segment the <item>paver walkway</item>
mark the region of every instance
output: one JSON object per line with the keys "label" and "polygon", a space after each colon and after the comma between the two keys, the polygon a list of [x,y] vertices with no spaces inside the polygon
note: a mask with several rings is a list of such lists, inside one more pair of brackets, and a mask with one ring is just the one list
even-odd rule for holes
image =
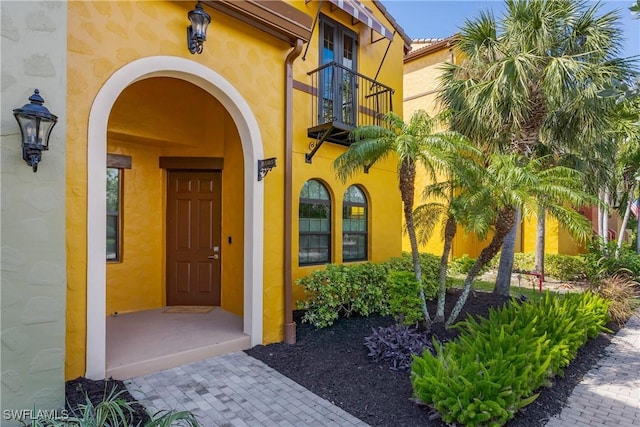
{"label": "paver walkway", "polygon": [[598,366],[585,375],[581,383],[577,385],[560,415],[549,420],[546,427],[585,426],[640,426],[640,308],[633,317],[628,321],[626,326],[618,332],[607,349],[607,355],[599,362]]}
{"label": "paver walkway", "polygon": [[301,386],[258,360],[242,352],[237,352],[128,380],[126,384],[131,394],[152,414],[160,410],[189,410],[197,416],[201,425],[206,427],[221,426],[319,426],[350,427],[367,425],[360,420]]}

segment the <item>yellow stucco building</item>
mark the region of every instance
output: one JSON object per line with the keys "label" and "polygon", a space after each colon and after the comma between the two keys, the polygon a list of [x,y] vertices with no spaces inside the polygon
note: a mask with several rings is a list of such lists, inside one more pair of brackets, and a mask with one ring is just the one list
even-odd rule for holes
{"label": "yellow stucco building", "polygon": [[[49,296],[59,310],[28,332],[51,339],[56,358],[49,383],[30,384],[25,349],[13,344],[3,360],[3,407],[45,388],[61,404],[64,378],[104,378],[109,371],[108,318],[175,305],[215,306],[240,318],[240,332],[247,336],[247,346],[295,339],[294,302],[304,296],[294,281],[326,263],[382,261],[401,253],[401,204],[393,158],[344,183],[336,179],[331,162],[350,145],[348,134],[356,125],[376,123],[387,110],[400,113],[403,98],[402,65],[410,40],[378,1],[212,1],[140,1],[3,2],[3,25],[28,23],[25,37],[14,36],[3,28],[3,80],[11,88],[3,91],[3,111],[10,111],[37,85],[59,121],[36,175],[19,161],[19,135],[16,122],[3,126],[3,203],[21,199],[21,183],[47,180],[54,189],[57,213],[46,241],[32,243],[59,255],[52,263],[56,293]],[[3,276],[3,328],[26,334],[19,314],[43,288],[10,286]],[[205,41],[188,46],[186,32],[192,14],[211,17]],[[18,236],[5,240],[5,212],[2,244],[19,254],[28,251]],[[18,63],[27,67],[34,56],[54,71],[21,72]],[[29,277],[31,269],[16,254],[15,275]],[[15,225],[32,215],[30,206],[15,212]],[[4,308],[11,288],[16,312]],[[18,182],[5,192],[5,182]]]}
{"label": "yellow stucco building", "polygon": [[[463,59],[455,48],[456,35],[443,39],[417,39],[412,41],[411,49],[404,57],[404,88],[403,109],[404,117],[410,117],[413,112],[421,109],[433,116],[440,110],[437,99],[440,72],[440,66],[445,62],[457,63]],[[565,229],[559,227],[557,221],[552,218],[546,218],[545,252],[549,254],[575,254],[583,252],[584,248],[577,244]],[[465,254],[472,257],[477,257],[484,246],[484,242],[479,242],[475,235],[459,230],[453,243],[451,257],[457,258]],[[535,218],[526,217],[522,222],[518,230],[516,245],[516,252],[534,252],[536,239],[536,222]],[[420,250],[438,255],[442,254],[443,244],[440,229],[436,229],[431,239],[425,244],[421,246]],[[423,190],[428,183],[426,174],[418,174],[416,181],[416,201],[421,200]],[[408,251],[410,246],[406,235],[403,240],[403,248]]]}

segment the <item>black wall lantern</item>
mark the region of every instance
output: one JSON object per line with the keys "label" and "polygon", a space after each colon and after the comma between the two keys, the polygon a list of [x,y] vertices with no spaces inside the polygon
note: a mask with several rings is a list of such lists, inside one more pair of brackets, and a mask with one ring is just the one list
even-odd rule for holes
{"label": "black wall lantern", "polygon": [[187,28],[187,43],[189,51],[193,54],[197,53],[201,54],[203,50],[203,44],[206,39],[207,26],[210,24],[211,18],[203,9],[199,1],[194,10],[188,11],[188,17],[190,24]]}
{"label": "black wall lantern", "polygon": [[19,125],[22,137],[22,149],[23,159],[33,168],[33,172],[37,172],[38,165],[41,160],[42,151],[48,150],[49,140],[50,134],[57,121],[57,116],[50,113],[48,109],[43,106],[44,100],[39,94],[39,90],[35,89],[33,95],[27,99],[31,102],[12,111]]}

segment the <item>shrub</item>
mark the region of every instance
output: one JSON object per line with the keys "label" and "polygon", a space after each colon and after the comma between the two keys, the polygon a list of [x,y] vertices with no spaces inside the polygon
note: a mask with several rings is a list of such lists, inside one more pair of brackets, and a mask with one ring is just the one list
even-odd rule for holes
{"label": "shrub", "polygon": [[521,408],[534,401],[538,396],[532,392],[556,375],[574,358],[577,351],[589,338],[597,335],[604,327],[608,318],[607,310],[608,302],[592,293],[557,295],[546,292],[537,303],[528,302],[521,304],[514,303],[499,309],[491,309],[487,318],[469,319],[456,325],[460,330],[460,336],[454,341],[441,345],[434,342],[436,353],[425,352],[419,357],[414,357],[411,376],[414,394],[419,400],[434,407],[448,424],[457,423],[467,426],[492,425],[503,425]]}
{"label": "shrub", "polygon": [[298,280],[297,284],[303,287],[308,297],[305,301],[298,301],[298,308],[307,310],[301,320],[320,328],[332,325],[339,316],[347,317],[355,313],[366,316],[375,313],[388,314],[388,308],[386,298],[386,269],[380,265],[371,263],[344,265],[328,264],[324,270],[315,270],[309,275]]}
{"label": "shrub", "polygon": [[[389,308],[389,313],[394,316],[398,322],[407,325],[415,325],[423,320],[423,315],[419,291],[419,287],[413,272],[399,271],[391,270],[388,274],[387,293],[387,297]],[[430,299],[435,297],[438,289],[437,284],[434,280],[426,279],[422,281],[425,298]]]}
{"label": "shrub", "polygon": [[[426,253],[421,253],[420,256],[423,289],[426,299],[434,298],[437,294],[438,290],[438,278],[440,263],[439,257]],[[411,254],[405,252],[401,257],[397,257],[391,258],[381,264],[388,273],[395,272],[404,272],[414,274],[413,263]]]}
{"label": "shrub", "polygon": [[622,326],[629,318],[637,307],[637,301],[640,285],[627,274],[620,273],[610,277],[606,277],[599,282],[598,285],[593,287],[593,292],[610,302],[609,307],[609,314],[612,321],[619,326]]}
{"label": "shrub", "polygon": [[[126,390],[118,391],[114,388],[102,401],[94,405],[90,398],[86,396],[86,404],[82,404],[72,411],[70,417],[64,420],[46,419],[33,420],[32,427],[102,427],[106,426],[115,427],[127,427],[133,425],[131,421],[135,411],[130,403],[122,397]],[[161,411],[153,415],[148,423],[144,424],[144,427],[159,427],[182,426],[198,427],[199,425],[194,415],[187,411]]]}
{"label": "shrub", "polygon": [[465,254],[460,257],[452,260],[449,264],[449,273],[455,275],[466,275],[476,261],[476,259],[472,258],[466,254]]}
{"label": "shrub", "polygon": [[410,370],[413,355],[421,354],[426,348],[433,352],[433,346],[429,341],[427,333],[419,331],[415,328],[410,327],[406,325],[394,325],[386,327],[381,327],[374,329],[372,335],[365,337],[365,345],[369,351],[368,356],[377,362],[382,361],[391,361],[390,369],[406,371]]}
{"label": "shrub", "polygon": [[545,275],[551,276],[560,280],[567,281],[571,281],[584,280],[586,277],[586,262],[582,256],[578,255],[549,254],[545,256]]}
{"label": "shrub", "polygon": [[589,251],[584,256],[587,277],[591,282],[596,283],[602,278],[614,276],[623,269],[635,279],[640,278],[640,255],[625,245],[617,251],[616,246],[616,242],[610,242],[604,246],[601,241],[593,243],[589,248]]}
{"label": "shrub", "polygon": [[[434,255],[426,253],[421,253],[420,258],[421,268],[423,279],[437,280],[439,272],[440,258]],[[393,257],[382,263],[382,264],[387,271],[400,271],[413,272],[413,263],[411,253],[404,252],[401,257]]]}
{"label": "shrub", "polygon": [[[533,271],[535,266],[535,255],[532,253],[526,253],[516,252],[514,255],[513,271],[518,271],[516,270],[524,271]],[[487,267],[491,269],[497,269],[500,261],[501,252],[500,252],[489,262]]]}

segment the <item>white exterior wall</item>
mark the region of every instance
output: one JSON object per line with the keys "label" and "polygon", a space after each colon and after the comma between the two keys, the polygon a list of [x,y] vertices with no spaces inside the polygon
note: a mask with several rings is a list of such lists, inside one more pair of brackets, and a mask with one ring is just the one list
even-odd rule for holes
{"label": "white exterior wall", "polygon": [[[60,1],[1,1],[1,136],[0,191],[1,195],[0,230],[1,250],[0,267],[1,395],[1,426],[20,425],[14,420],[8,420],[7,410],[47,410],[62,409],[64,401],[65,322],[66,288],[65,202],[66,71],[67,4]],[[47,108],[59,118],[52,132],[49,151],[44,152],[37,174],[22,160],[19,129],[11,110],[27,103],[35,88],[39,89]]]}

